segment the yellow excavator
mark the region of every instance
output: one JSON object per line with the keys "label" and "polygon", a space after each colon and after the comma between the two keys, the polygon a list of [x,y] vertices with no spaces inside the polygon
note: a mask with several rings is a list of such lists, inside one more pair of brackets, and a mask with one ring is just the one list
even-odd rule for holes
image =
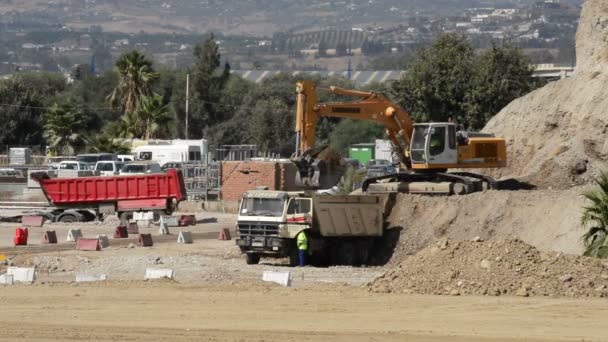
{"label": "yellow excavator", "polygon": [[336,159],[322,155],[326,146],[315,146],[315,134],[317,123],[320,117],[336,117],[370,121],[382,125],[399,158],[401,166],[406,171],[367,179],[362,183],[362,190],[371,193],[389,193],[393,192],[447,194],[464,194],[496,187],[496,182],[489,177],[469,172],[447,172],[448,169],[474,169],[497,168],[506,166],[506,147],[505,140],[486,133],[458,131],[456,123],[452,122],[414,123],[407,112],[379,93],[344,89],[332,86],[327,90],[337,95],[353,97],[357,99],[347,102],[317,103],[316,88],[313,82],[306,80],[297,82],[296,89],[297,98],[296,121],[296,151],[291,159],[298,169],[296,183],[301,186],[309,188],[327,188],[336,184],[340,178],[342,169]]}

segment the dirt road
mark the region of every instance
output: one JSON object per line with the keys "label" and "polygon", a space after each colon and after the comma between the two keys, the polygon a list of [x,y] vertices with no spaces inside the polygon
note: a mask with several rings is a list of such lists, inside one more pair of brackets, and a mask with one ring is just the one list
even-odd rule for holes
{"label": "dirt road", "polygon": [[71,285],[66,283],[5,287],[0,293],[0,341],[46,341],[69,340],[122,341],[301,341],[436,341],[603,341],[608,335],[604,317],[606,300],[578,300],[535,298],[452,297],[384,294],[371,294],[359,288],[336,285],[315,285],[305,288],[285,288],[257,283],[184,285],[168,281],[152,282],[137,281]]}

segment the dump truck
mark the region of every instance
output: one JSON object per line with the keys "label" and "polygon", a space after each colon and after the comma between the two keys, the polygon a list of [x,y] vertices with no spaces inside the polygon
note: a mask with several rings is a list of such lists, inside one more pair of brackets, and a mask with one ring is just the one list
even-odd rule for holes
{"label": "dump truck", "polygon": [[303,231],[307,234],[309,259],[315,264],[348,265],[361,265],[369,262],[374,242],[384,234],[384,197],[379,195],[331,195],[302,192],[293,192],[266,190],[251,190],[243,194],[237,220],[237,235],[236,244],[245,255],[247,264],[257,264],[262,256],[278,258],[288,257],[290,265],[295,266],[298,262],[298,252],[296,244],[296,236]]}
{"label": "dump truck", "polygon": [[102,176],[67,178],[50,178],[48,174],[44,172],[31,173],[31,177],[40,183],[41,188],[52,209],[39,213],[51,221],[70,222],[87,221],[93,219],[102,220],[110,214],[117,214],[123,223],[127,222],[132,216],[134,212],[143,211],[152,211],[157,218],[165,214],[169,215],[177,208],[177,204],[186,198],[186,189],[181,171],[174,169],[169,169],[164,173],[140,175],[116,176]]}

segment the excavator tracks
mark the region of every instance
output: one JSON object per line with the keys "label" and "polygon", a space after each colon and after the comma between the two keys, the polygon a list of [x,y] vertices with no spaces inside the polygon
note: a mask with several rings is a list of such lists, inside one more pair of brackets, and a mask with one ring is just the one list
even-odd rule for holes
{"label": "excavator tracks", "polygon": [[463,195],[475,192],[498,188],[495,180],[490,177],[467,172],[452,172],[448,173],[442,172],[409,173],[403,172],[366,179],[362,184],[362,191],[372,194],[387,193],[408,193],[438,195]]}

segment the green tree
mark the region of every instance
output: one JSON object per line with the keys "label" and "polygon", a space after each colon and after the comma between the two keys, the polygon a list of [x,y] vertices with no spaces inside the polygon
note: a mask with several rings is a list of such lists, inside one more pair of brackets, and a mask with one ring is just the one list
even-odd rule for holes
{"label": "green tree", "polygon": [[38,145],[43,143],[44,108],[47,104],[47,100],[66,89],[67,84],[63,76],[59,74],[41,73],[20,73],[9,78],[0,80],[0,98],[3,105],[0,108],[0,120],[3,124],[0,130],[0,145]]}
{"label": "green tree", "polygon": [[[212,33],[204,42],[196,45],[193,52],[195,60],[191,68],[191,83],[192,87],[191,112],[189,126],[190,132],[195,132],[194,136],[203,135],[203,131],[207,128],[225,120],[223,108],[218,105],[221,101],[223,94],[223,90],[230,76],[230,67],[228,63],[225,63],[224,68],[220,70],[221,58],[218,45]],[[183,116],[178,119],[182,120]]]}
{"label": "green tree", "polygon": [[348,152],[348,148],[351,144],[360,143],[367,143],[372,142],[376,139],[383,137],[383,127],[375,123],[367,121],[362,121],[346,119],[339,122],[335,127],[330,138],[331,145],[344,156],[346,156]]}
{"label": "green tree", "polygon": [[399,100],[399,104],[406,110],[411,113],[415,121],[423,122],[430,121],[446,121],[451,116],[462,122],[466,116],[465,98],[470,87],[470,80],[473,74],[474,58],[473,49],[465,37],[457,34],[441,34],[430,48],[419,51],[413,62],[402,79],[393,83],[392,95]]}
{"label": "green tree", "polygon": [[494,44],[486,50],[476,59],[470,84],[465,100],[466,115],[465,120],[469,126],[475,129],[481,129],[487,121],[513,100],[524,95],[534,89],[537,83],[532,76],[533,72],[528,60],[519,48],[510,45],[506,45],[498,47]]}
{"label": "green tree", "polygon": [[141,122],[134,112],[126,112],[116,121],[111,122],[107,124],[104,128],[105,134],[118,138],[129,139],[137,138],[143,136],[143,127],[141,126]]}
{"label": "green tree", "polygon": [[98,153],[108,153],[127,154],[131,151],[129,147],[115,141],[107,135],[103,134],[98,134],[87,140],[87,145],[89,152]]}
{"label": "green tree", "polygon": [[112,92],[109,96],[110,102],[114,105],[120,105],[124,113],[131,112],[135,110],[142,97],[151,95],[152,83],[158,78],[158,74],[152,69],[152,62],[147,59],[141,52],[134,50],[124,54],[118,59],[114,68],[115,72],[119,75],[118,83]]}
{"label": "green tree", "polygon": [[170,137],[171,125],[173,118],[170,114],[167,105],[163,104],[162,96],[158,95],[153,96],[147,96],[142,98],[135,111],[135,115],[140,123],[137,127],[142,127],[143,131],[141,138],[145,139],[166,138]]}
{"label": "green tree", "polygon": [[608,173],[603,171],[595,181],[599,188],[583,193],[584,197],[590,202],[587,206],[583,207],[583,213],[581,219],[582,224],[589,229],[583,236],[583,240],[585,247],[584,255],[604,258],[608,257]]}
{"label": "green tree", "polygon": [[49,110],[46,119],[43,135],[51,149],[55,154],[70,155],[75,154],[76,148],[84,145],[85,141],[81,133],[82,127],[82,112],[70,103],[59,104],[55,103]]}

